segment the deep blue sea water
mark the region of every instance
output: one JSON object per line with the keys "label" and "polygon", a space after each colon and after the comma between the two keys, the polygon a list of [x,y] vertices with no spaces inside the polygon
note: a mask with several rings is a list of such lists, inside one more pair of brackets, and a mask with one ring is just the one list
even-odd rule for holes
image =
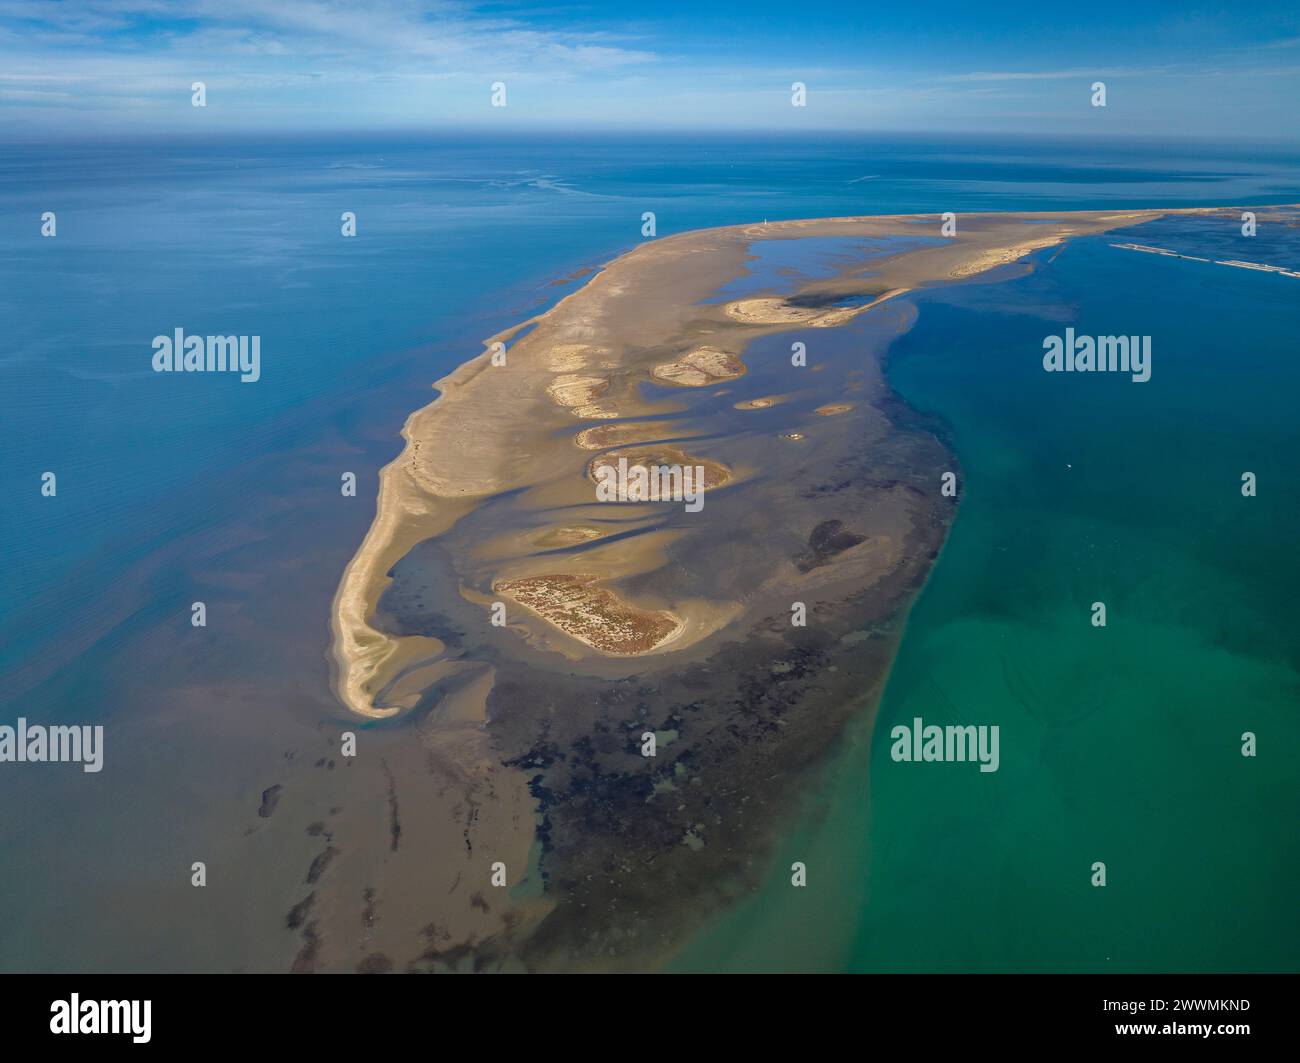
{"label": "deep blue sea water", "polygon": [[[1300,150],[1030,141],[762,138],[476,140],[434,136],[340,137],[332,139],[187,140],[5,145],[0,155],[0,301],[7,329],[0,350],[0,549],[0,716],[86,722],[134,711],[130,678],[176,662],[137,659],[139,638],[187,634],[190,601],[199,597],[235,616],[262,579],[324,543],[330,552],[314,579],[323,602],[369,521],[378,469],[397,452],[402,418],[429,399],[429,383],[479,350],[479,340],[547,305],[582,282],[575,274],[639,243],[644,211],[655,213],[658,234],[743,222],[851,214],[1284,203],[1300,199]],[[180,327],[188,333],[261,336],[261,379],[153,373],[151,339]],[[358,473],[360,505],[296,525],[309,500],[337,496],[340,468]],[[223,652],[271,672],[279,665],[232,620]],[[25,827],[2,822],[0,836],[20,856]],[[343,211],[357,213],[357,237],[339,235]],[[41,497],[41,476],[57,474],[57,497]],[[57,215],[57,237],[39,234],[46,210]],[[324,609],[314,638],[325,647]],[[322,657],[313,684],[329,678]]]}

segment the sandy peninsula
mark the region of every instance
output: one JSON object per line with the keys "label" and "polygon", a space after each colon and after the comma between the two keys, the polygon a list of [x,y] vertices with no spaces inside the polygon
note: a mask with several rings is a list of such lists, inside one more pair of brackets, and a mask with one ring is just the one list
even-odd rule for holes
{"label": "sandy peninsula", "polygon": [[[484,340],[484,351],[436,383],[438,398],[406,420],[403,453],[382,471],[374,521],[342,578],[333,605],[331,651],[337,696],[359,718],[409,717],[444,771],[450,750],[472,750],[472,760],[456,767],[477,794],[463,872],[481,885],[495,853],[516,869],[527,852],[531,884],[545,896],[460,910],[477,893],[464,888],[425,905],[438,939],[393,959],[414,969],[622,969],[654,964],[691,926],[734,901],[761,872],[766,843],[808,773],[854,714],[871,711],[894,651],[899,622],[944,539],[954,504],[940,494],[940,478],[958,459],[889,392],[880,364],[886,347],[917,315],[911,293],[947,284],[989,282],[1031,268],[1032,255],[1076,237],[1135,227],[1172,212],[1132,211],[962,215],[956,238],[939,240],[941,218],[908,216],[817,219],[701,230],[647,242],[610,262],[550,310]],[[830,237],[900,238],[900,248],[783,289],[718,298],[746,269],[751,243]],[[597,501],[594,473],[618,460],[704,469],[705,503],[697,513],[667,501]],[[790,365],[790,341],[804,336],[817,364]],[[672,738],[652,759],[642,753],[647,734]],[[312,949],[328,955],[329,927],[318,921]],[[329,910],[324,880],[316,904]]]}
{"label": "sandy peninsula", "polygon": [[[481,501],[503,492],[569,480],[575,488],[574,502],[582,501],[585,462],[556,435],[567,421],[619,420],[617,443],[637,442],[640,430],[652,437],[661,427],[632,421],[656,412],[640,386],[644,380],[679,388],[704,387],[737,377],[745,371],[741,355],[750,342],[773,331],[841,325],[912,289],[969,277],[1015,262],[1073,236],[1135,225],[1160,215],[1157,211],[1034,215],[1033,238],[1026,239],[1027,215],[965,215],[955,240],[872,263],[871,278],[846,274],[806,286],[797,299],[759,296],[715,306],[700,304],[719,284],[741,272],[749,242],[817,236],[913,236],[921,219],[905,216],[796,221],[691,232],[647,243],[616,260],[546,314],[484,341],[508,345],[506,365],[494,365],[487,351],[438,382],[439,400],[411,416],[403,432],[408,447],[382,474],[375,522],[345,574],[336,598],[332,624],[338,695],[358,715],[387,716],[412,706],[413,698],[388,698],[390,683],[415,661],[436,657],[440,648],[427,639],[390,636],[369,623],[393,564],[418,542],[438,535]],[[582,450],[601,437],[579,424],[575,441]],[[815,303],[869,296],[861,305],[828,308]],[[610,572],[603,591],[618,599],[617,572]],[[522,560],[516,579],[533,574]]]}

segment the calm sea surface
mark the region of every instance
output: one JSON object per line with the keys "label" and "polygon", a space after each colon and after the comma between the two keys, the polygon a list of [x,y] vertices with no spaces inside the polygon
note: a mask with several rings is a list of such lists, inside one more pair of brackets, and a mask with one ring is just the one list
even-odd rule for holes
{"label": "calm sea surface", "polygon": [[[1281,203],[1300,200],[1300,152],[959,140],[496,140],[345,138],[5,146],[0,156],[0,445],[0,721],[86,723],[137,720],[154,692],[240,676],[231,729],[274,725],[283,703],[258,693],[272,682],[325,691],[328,600],[372,513],[377,469],[397,453],[402,418],[430,398],[429,383],[480,350],[479,340],[571,291],[586,270],[639,242],[643,211],[655,212],[659,234],[745,221],[849,214]],[[1298,947],[1289,886],[1296,881],[1297,601],[1295,457],[1300,280],[1112,249],[1108,238],[1086,238],[1028,277],[914,297],[921,317],[891,355],[890,378],[909,403],[947,423],[963,472],[961,509],[951,539],[911,617],[868,756],[869,734],[849,735],[762,895],[692,943],[681,965],[877,969],[1284,968]],[[23,915],[0,930],[0,967],[123,964],[137,955],[102,929],[66,925],[112,891],[140,889],[203,823],[205,797],[182,737],[168,738],[184,761],[123,781],[110,749],[100,778],[0,766],[0,906]],[[1065,329],[1154,336],[1152,381],[1050,376],[1039,367],[1043,336]],[[887,728],[918,716],[928,722],[1001,725],[1001,770],[891,762]],[[151,372],[151,340],[174,331],[261,337],[261,380]],[[1198,254],[1299,264],[1297,229],[1244,240],[1232,228],[1168,221],[1126,237]],[[159,963],[230,966],[214,942],[167,939]],[[188,607],[201,599],[210,609],[199,658]],[[359,498],[344,504],[337,487],[341,470],[357,473]],[[810,866],[807,894],[788,885],[792,859]],[[1241,498],[1243,470],[1258,474],[1259,497]],[[1087,623],[1094,600],[1110,610],[1104,631]],[[1245,730],[1259,734],[1259,757],[1239,755]],[[1107,888],[1088,885],[1093,861],[1107,863]],[[358,236],[340,236],[342,212],[356,212]],[[41,238],[43,212],[56,213],[57,237]],[[57,475],[57,496],[41,497],[44,472]],[[295,631],[283,650],[262,631]]]}

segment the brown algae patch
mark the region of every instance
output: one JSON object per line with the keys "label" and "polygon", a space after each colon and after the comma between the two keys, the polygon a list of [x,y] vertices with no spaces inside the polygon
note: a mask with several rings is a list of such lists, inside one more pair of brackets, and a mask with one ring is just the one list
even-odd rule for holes
{"label": "brown algae patch", "polygon": [[701,387],[732,380],[747,372],[744,363],[728,352],[709,346],[701,346],[691,351],[676,361],[656,365],[651,371],[652,378],[658,383],[687,387]]}
{"label": "brown algae patch", "polygon": [[680,619],[667,610],[645,610],[632,605],[607,588],[597,585],[595,575],[550,574],[496,581],[493,590],[505,594],[566,634],[604,653],[625,656],[650,652],[679,633],[683,625]]}

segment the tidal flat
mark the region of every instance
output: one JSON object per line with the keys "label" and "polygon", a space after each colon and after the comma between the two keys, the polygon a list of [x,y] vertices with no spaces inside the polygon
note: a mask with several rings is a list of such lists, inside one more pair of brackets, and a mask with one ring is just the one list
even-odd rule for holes
{"label": "tidal flat", "polygon": [[[904,405],[883,380],[884,351],[916,319],[910,291],[1024,274],[1029,256],[1077,236],[1136,227],[1171,210],[963,216],[958,239],[918,241],[918,217],[828,219],[703,230],[648,243],[614,261],[550,311],[485,340],[485,353],[438,382],[439,399],[407,420],[405,452],[382,473],[376,520],[339,586],[333,618],[336,693],[353,713],[404,733],[405,756],[428,754],[423,774],[447,775],[436,802],[422,801],[417,816],[464,823],[462,844],[408,856],[440,885],[386,921],[382,954],[404,969],[641,969],[657,965],[693,930],[747,895],[767,871],[771,846],[808,780],[849,723],[873,712],[909,605],[942,545],[956,505],[939,490],[944,472],[960,472],[938,426]],[[620,453],[640,459],[706,463],[712,486],[699,513],[671,503],[597,503],[590,470]],[[776,246],[837,237],[834,269],[783,271],[779,280],[727,299],[761,240],[767,266]],[[351,969],[364,960],[319,918],[303,941],[311,969]],[[345,848],[360,867],[380,840],[357,830]],[[410,896],[411,883],[394,873],[378,895]],[[862,256],[844,255],[844,237],[863,240]],[[656,755],[642,755],[648,734],[656,735]]]}
{"label": "tidal flat", "polygon": [[[425,700],[388,718],[358,717],[330,687],[331,598],[375,518],[379,471],[401,452],[401,425],[487,338],[540,315],[638,242],[640,209],[658,210],[661,234],[798,217],[911,216],[902,236],[753,237],[703,307],[786,295],[901,251],[941,246],[939,209],[956,210],[960,239],[981,211],[1107,211],[1284,202],[1297,187],[1297,159],[1219,144],[1186,152],[1092,144],[1088,162],[1064,142],[759,139],[735,143],[735,168],[687,137],[647,143],[433,139],[365,144],[327,136],[301,142],[157,140],[147,154],[113,145],[11,145],[2,193],[12,238],[4,279],[17,313],[4,379],[10,391],[4,657],[6,721],[105,725],[104,771],[9,766],[0,831],[7,856],[0,968],[11,971],[406,971],[538,966],[541,954],[497,940],[504,921],[544,915],[548,822],[482,713],[495,677],[469,651],[532,632],[587,653],[503,597],[511,630],[487,629],[494,595],[466,608],[448,538],[419,536],[394,560],[369,624],[425,656],[391,693]],[[1240,208],[1110,230],[968,279],[898,296],[836,328],[773,330],[740,352],[745,376],[704,388],[643,384],[662,415],[545,419],[588,463],[613,449],[660,443],[700,457],[719,432],[767,432],[793,455],[822,445],[820,430],[861,415],[862,447],[873,445],[860,393],[824,394],[816,379],[880,354],[882,330],[918,318],[888,344],[888,382],[906,403],[895,423],[933,432],[960,460],[958,515],[912,606],[879,710],[866,703],[812,769],[761,780],[772,822],[753,823],[734,859],[740,876],[655,898],[668,941],[686,935],[690,969],[1291,969],[1286,883],[1295,880],[1285,748],[1295,729],[1288,456],[1294,445],[1295,278],[1214,263],[1246,260],[1296,271],[1294,211],[1262,210],[1257,237],[1243,239]],[[984,720],[1003,723],[1002,767],[992,775],[893,764],[885,736],[896,719]],[[1040,341],[1072,322],[1104,334],[1145,321],[1157,308],[1152,381],[1042,373]],[[263,336],[262,379],[151,373],[147,337],[180,324],[202,334],[230,332],[233,307]],[[538,490],[508,535],[517,554],[603,546],[638,537],[638,505],[545,509]],[[1114,613],[1168,633],[1154,669],[1144,634],[1119,661],[1072,628],[1077,602],[1113,580],[1137,596]],[[1071,894],[1079,858],[1114,833],[1132,890]],[[695,733],[659,730],[654,793],[672,795]],[[56,186],[81,216],[49,242],[24,222]],[[746,634],[743,616],[692,647],[607,662],[660,668]],[[581,348],[542,353],[560,375],[593,376]],[[362,239],[338,238],[339,198],[364,205]],[[693,521],[757,482],[743,464]],[[664,567],[641,579],[638,606],[671,611],[684,603],[654,599]],[[1228,740],[1248,729],[1261,733],[1260,758],[1244,761]],[[33,469],[58,470],[58,500],[31,490]],[[862,532],[851,519],[816,536],[823,547]],[[861,305],[869,295],[799,300],[805,308]],[[757,535],[790,517],[744,509]],[[562,823],[567,795],[554,772],[551,823]],[[446,193],[413,205],[415,173]],[[1241,469],[1259,473],[1260,497],[1240,498]],[[1109,247],[1124,240],[1208,263]],[[581,196],[518,175],[556,173]],[[817,562],[810,522],[795,565]],[[808,864],[808,889],[791,889],[791,861]],[[207,602],[208,627],[190,627],[190,603]],[[713,782],[684,783],[670,811]],[[465,505],[511,513],[507,495]],[[790,367],[793,341],[808,345],[807,368]],[[709,859],[707,831],[681,843]],[[207,888],[191,885],[193,862],[207,863]],[[340,495],[341,472],[356,473],[357,495]],[[507,864],[509,887],[492,886],[494,861]],[[857,410],[818,417],[817,406],[845,403]]]}

